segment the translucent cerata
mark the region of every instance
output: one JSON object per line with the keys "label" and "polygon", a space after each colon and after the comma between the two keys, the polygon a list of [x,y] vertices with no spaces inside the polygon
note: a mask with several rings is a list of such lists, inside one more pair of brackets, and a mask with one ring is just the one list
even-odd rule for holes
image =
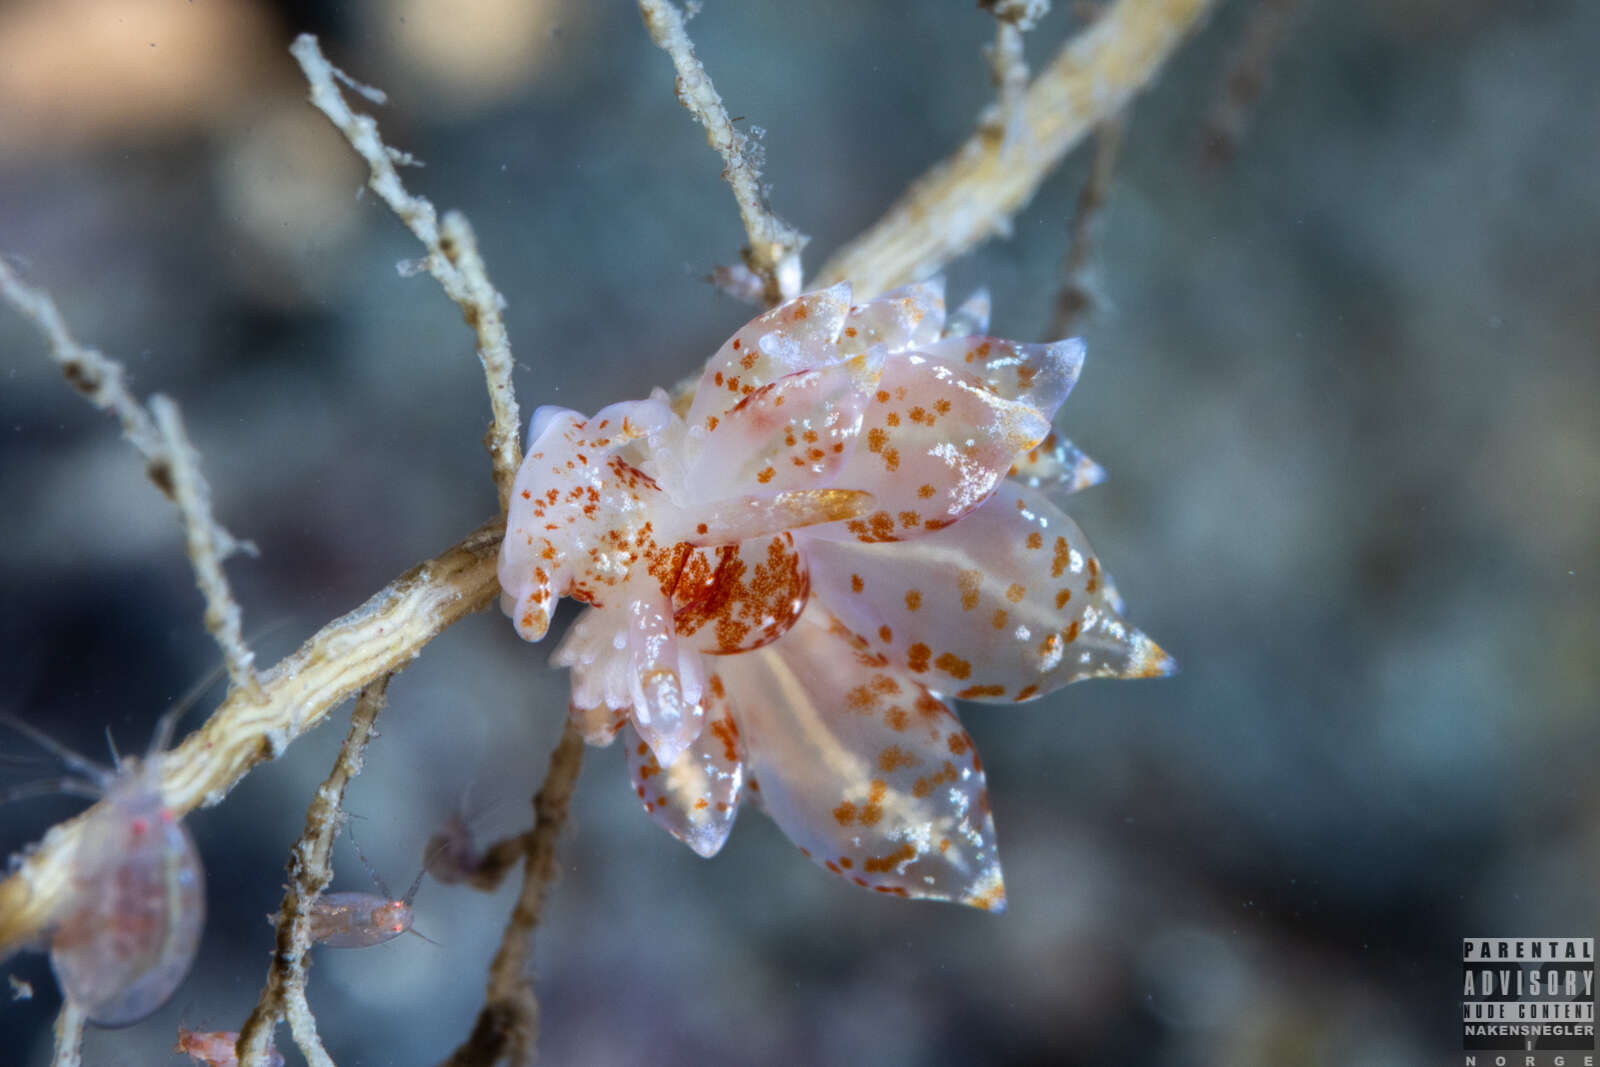
{"label": "translucent cerata", "polygon": [[1025,702],[1084,677],[1150,677],[1171,672],[1173,660],[1122,616],[1119,595],[1084,536],[1056,504],[1060,497],[1101,480],[1100,468],[1052,430],[1052,418],[1076,382],[1085,351],[1078,340],[1026,345],[987,336],[988,298],[980,293],[947,317],[940,283],[915,284],[856,306],[847,283],[801,295],[751,320],[715,352],[692,393],[616,403],[591,416],[546,406],[534,414],[499,561],[503,608],[525,640],[541,640],[560,596],[587,603],[553,657],[571,671],[571,717],[593,745],[623,737],[636,794],[659,825],[706,857],[722,848],[742,800],[754,798],[814,863],[876,892],[1002,909],[1006,900],[981,761],[948,701]]}

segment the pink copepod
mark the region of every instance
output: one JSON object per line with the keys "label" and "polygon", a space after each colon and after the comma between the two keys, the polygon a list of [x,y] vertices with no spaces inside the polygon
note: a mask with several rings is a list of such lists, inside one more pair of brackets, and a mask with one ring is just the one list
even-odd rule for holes
{"label": "pink copepod", "polygon": [[[178,1031],[178,1040],[173,1052],[187,1054],[196,1062],[215,1067],[238,1067],[237,1045],[240,1035],[239,1031],[202,1031],[192,1030],[180,1024]],[[271,1067],[284,1067],[285,1061],[281,1053],[276,1050],[269,1036],[265,1061]]]}
{"label": "pink copepod", "polygon": [[483,864],[484,854],[477,844],[467,818],[462,812],[456,811],[451,814],[438,832],[429,839],[424,850],[424,870],[442,884],[458,884],[470,881]]}
{"label": "pink copepod", "polygon": [[311,940],[335,948],[362,948],[384,943],[407,932],[429,940],[411,927],[414,921],[413,902],[427,868],[419,870],[403,898],[394,898],[356,844],[357,854],[381,894],[347,891],[322,893],[310,907]]}
{"label": "pink copepod", "polygon": [[[113,748],[114,767],[108,768],[74,752],[27,723],[5,714],[3,721],[55,755],[76,775],[49,785],[59,791],[104,799],[104,803],[82,825],[70,861],[71,885],[54,914],[48,935],[50,964],[65,997],[81,1008],[91,1022],[103,1027],[129,1026],[162,1007],[186,976],[197,952],[205,917],[204,871],[193,839],[175,813],[165,806],[161,793],[161,757],[175,726],[181,706],[162,716],[145,758],[121,758]],[[36,784],[12,795],[28,795],[46,791]]]}
{"label": "pink copepod", "polygon": [[426,842],[423,853],[423,870],[437,882],[444,885],[473,884],[481,888],[497,884],[499,875],[506,867],[499,855],[503,847],[485,850],[478,845],[472,824],[500,803],[493,799],[469,809],[472,782],[463,790],[458,804],[439,829]]}

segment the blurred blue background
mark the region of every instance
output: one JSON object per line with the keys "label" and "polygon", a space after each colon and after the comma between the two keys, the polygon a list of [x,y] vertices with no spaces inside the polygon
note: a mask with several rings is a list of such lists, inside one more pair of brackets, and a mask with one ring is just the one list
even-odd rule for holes
{"label": "blurred blue background", "polygon": [[[1096,251],[1088,365],[1057,425],[1111,471],[1072,507],[1144,628],[1182,661],[1183,673],[1165,682],[1080,684],[1026,707],[963,707],[988,772],[1011,903],[1004,917],[883,899],[831,878],[749,810],[720,857],[704,862],[655,828],[630,792],[620,750],[590,750],[536,954],[544,1063],[1237,1064],[1456,1062],[1462,936],[1595,936],[1600,808],[1594,770],[1600,679],[1600,256],[1600,7],[1576,1],[1414,0],[1304,5],[1235,150],[1219,164],[1201,131],[1254,4],[1223,4],[1135,107]],[[228,569],[268,661],[491,515],[483,388],[469,333],[432,280],[396,272],[419,247],[360,186],[363,170],[305,97],[286,47],[297,31],[317,31],[334,62],[392,95],[379,115],[387,141],[424,159],[410,186],[469,215],[508,310],[522,402],[591,410],[689,374],[750,313],[703,281],[744,239],[716,157],[672,95],[672,73],[627,2],[359,0],[337,5],[250,0],[13,0],[0,9],[0,251],[54,295],[80,338],[127,361],[136,389],[179,399],[226,525],[262,550]],[[158,713],[215,663],[174,517],[115,428],[65,387],[28,324],[0,309],[0,704],[96,756],[108,725],[125,749],[140,749]],[[812,269],[968,134],[994,93],[980,52],[994,28],[970,2],[747,4],[710,0],[689,29],[733,114],[763,128],[774,207],[811,237]],[[495,613],[451,629],[396,681],[366,768],[348,798],[365,851],[391,884],[409,882],[430,832],[466,800],[485,839],[518,829],[561,726],[565,681]],[[88,1064],[171,1064],[176,1024],[236,1029],[263,981],[287,849],[344,733],[330,724],[189,820],[208,864],[211,917],[195,974],[163,1013],[134,1029],[89,1034]],[[340,1065],[436,1063],[467,1033],[510,897],[425,883],[414,938],[360,951],[318,951],[309,996]],[[1036,340],[1049,322],[1068,222],[1089,158],[1080,150],[998,240],[947,269],[952,297],[987,284],[999,336]],[[42,955],[4,963],[36,996],[0,1007],[0,1060],[43,1064],[57,996]],[[18,850],[82,802],[36,799],[0,810],[1,847]],[[1061,3],[1027,43],[1037,65],[1078,26]],[[337,888],[368,888],[359,862],[341,842]]]}

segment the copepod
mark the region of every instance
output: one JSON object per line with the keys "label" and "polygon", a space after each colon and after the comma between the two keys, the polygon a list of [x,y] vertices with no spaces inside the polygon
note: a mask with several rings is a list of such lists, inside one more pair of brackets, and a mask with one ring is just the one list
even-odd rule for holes
{"label": "copepod", "polygon": [[[189,1055],[194,1061],[214,1067],[238,1067],[237,1045],[240,1035],[239,1031],[204,1031],[192,1030],[180,1024],[178,1031],[178,1041],[172,1051]],[[285,1062],[282,1054],[277,1051],[269,1036],[266,1053],[266,1063],[271,1067],[283,1067]]]}
{"label": "copepod", "polygon": [[[423,869],[437,882],[448,885],[468,883],[475,883],[486,874],[486,864],[492,859],[477,844],[471,824],[497,805],[498,800],[492,800],[473,809],[468,808],[468,798],[472,787],[470,783],[463,791],[458,805],[438,831],[429,839],[424,848]],[[498,866],[494,877],[498,879]]]}
{"label": "copepod", "polygon": [[32,784],[11,792],[12,799],[54,790],[103,800],[81,826],[69,860],[70,884],[52,915],[47,935],[50,964],[64,996],[82,1009],[90,1022],[103,1027],[122,1027],[137,1022],[159,1009],[182,983],[195,957],[206,915],[203,870],[194,841],[178,817],[162,800],[161,759],[184,705],[180,704],[161,717],[146,756],[122,758],[112,746],[113,766],[108,768],[75,752],[18,718],[0,712],[0,720],[55,755],[71,773],[57,782]]}
{"label": "copepod", "polygon": [[407,932],[427,940],[431,940],[413,928],[414,917],[413,902],[427,868],[419,870],[403,898],[394,898],[359,848],[354,835],[350,832],[351,840],[369,876],[381,893],[377,894],[348,891],[323,893],[310,906],[310,934],[312,941],[335,948],[362,948],[384,943]]}

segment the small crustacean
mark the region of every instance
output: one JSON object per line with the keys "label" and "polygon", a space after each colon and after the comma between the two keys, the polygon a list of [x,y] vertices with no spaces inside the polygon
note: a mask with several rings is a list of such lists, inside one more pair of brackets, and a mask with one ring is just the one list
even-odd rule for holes
{"label": "small crustacean", "polygon": [[[71,860],[71,884],[54,913],[48,934],[50,963],[65,997],[80,1007],[91,1022],[104,1027],[126,1026],[147,1016],[164,1004],[186,976],[197,950],[205,916],[204,874],[194,841],[175,813],[165,806],[161,792],[161,758],[186,702],[162,716],[145,758],[121,758],[113,748],[114,767],[105,767],[72,751],[34,727],[6,713],[0,719],[58,757],[73,775],[47,785],[54,790],[104,799],[80,829]],[[47,791],[41,783],[14,792],[14,797]]]}
{"label": "small crustacean", "polygon": [[348,891],[324,893],[313,902],[310,909],[311,938],[314,942],[337,948],[362,948],[386,942],[408,931],[425,940],[430,940],[412,927],[414,920],[413,902],[426,870],[419,870],[403,898],[394,898],[359,848],[352,833],[351,840],[363,865],[381,894]]}
{"label": "small crustacean", "polygon": [[519,847],[510,850],[515,856],[500,856],[504,848],[492,847],[486,851],[477,844],[472,826],[474,822],[496,805],[497,801],[491,800],[471,809],[468,804],[471,784],[463,790],[460,802],[437,832],[430,837],[424,848],[423,861],[424,870],[437,882],[448,885],[473,884],[483,888],[496,884],[505,867],[523,854]]}
{"label": "small crustacean", "polygon": [[438,832],[430,838],[424,850],[424,870],[442,884],[457,884],[470,881],[483,862],[483,853],[477,844],[466,816],[458,811],[451,814]]}
{"label": "small crustacean", "polygon": [[[187,1054],[196,1062],[215,1067],[238,1067],[237,1044],[240,1035],[238,1031],[197,1031],[180,1024],[178,1031],[178,1040],[173,1052]],[[283,1067],[285,1059],[275,1048],[269,1035],[265,1062],[271,1067]]]}

